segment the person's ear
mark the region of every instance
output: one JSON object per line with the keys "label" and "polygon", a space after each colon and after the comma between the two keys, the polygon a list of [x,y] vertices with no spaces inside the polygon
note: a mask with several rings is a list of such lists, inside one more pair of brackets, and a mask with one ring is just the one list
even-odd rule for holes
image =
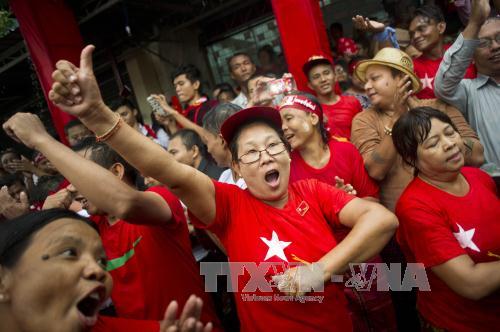
{"label": "person's ear", "polygon": [[315,126],[319,123],[319,119],[318,115],[314,113],[310,113],[311,122],[313,126]]}
{"label": "person's ear", "polygon": [[113,175],[117,176],[120,180],[122,180],[125,172],[125,168],[123,164],[119,163],[114,163],[109,169],[113,174]]}
{"label": "person's ear", "polygon": [[241,173],[240,166],[238,162],[233,160],[231,162],[231,168],[233,172],[233,174],[235,174],[240,178],[242,178]]}
{"label": "person's ear", "polygon": [[193,158],[194,159],[196,159],[200,154],[200,150],[198,146],[197,145],[193,145],[192,149],[191,147]]}
{"label": "person's ear", "polygon": [[6,268],[0,265],[0,303],[5,303],[10,301],[10,290],[13,280],[12,272]]}
{"label": "person's ear", "polygon": [[438,30],[440,35],[444,34],[444,33],[446,29],[446,22],[439,22],[437,25]]}
{"label": "person's ear", "polygon": [[221,133],[220,135],[219,133],[218,138],[220,141],[220,143],[224,149],[228,149],[228,147],[227,143],[223,137]]}
{"label": "person's ear", "polygon": [[201,84],[199,80],[197,80],[193,83],[193,87],[195,90],[199,90]]}

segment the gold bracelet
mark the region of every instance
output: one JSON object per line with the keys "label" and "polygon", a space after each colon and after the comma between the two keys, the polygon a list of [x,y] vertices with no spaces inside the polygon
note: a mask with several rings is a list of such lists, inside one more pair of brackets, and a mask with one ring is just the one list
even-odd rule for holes
{"label": "gold bracelet", "polygon": [[392,136],[392,129],[386,126],[384,126],[384,134],[391,136]]}
{"label": "gold bracelet", "polygon": [[96,134],[96,141],[99,142],[103,142],[107,140],[116,133],[123,123],[121,116],[117,115],[117,119],[118,118],[116,122],[108,131],[103,134],[98,136]]}

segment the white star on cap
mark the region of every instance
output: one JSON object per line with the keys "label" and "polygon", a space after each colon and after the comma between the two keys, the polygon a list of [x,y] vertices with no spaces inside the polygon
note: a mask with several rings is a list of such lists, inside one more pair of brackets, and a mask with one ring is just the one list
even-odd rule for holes
{"label": "white star on cap", "polygon": [[264,258],[265,261],[274,256],[276,256],[287,262],[289,262],[288,261],[285,254],[283,250],[291,244],[291,242],[280,241],[276,232],[274,230],[272,233],[272,238],[269,240],[264,237],[260,237],[260,238],[269,248],[266,255],[265,260]]}
{"label": "white star on cap", "polygon": [[427,74],[428,73],[426,73],[424,78],[419,79],[421,80],[423,86],[422,89],[428,88],[433,89],[432,83],[434,79],[435,78],[429,78]]}
{"label": "white star on cap", "polygon": [[459,227],[459,232],[457,233],[453,233],[453,234],[459,243],[462,248],[469,248],[475,251],[480,252],[480,250],[472,240],[472,238],[475,232],[475,228],[466,231],[457,223],[458,229]]}

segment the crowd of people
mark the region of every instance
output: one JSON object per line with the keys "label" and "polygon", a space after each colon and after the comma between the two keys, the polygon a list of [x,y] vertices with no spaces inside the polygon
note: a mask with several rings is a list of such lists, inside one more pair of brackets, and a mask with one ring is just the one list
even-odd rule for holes
{"label": "crowd of people", "polygon": [[[309,91],[299,91],[270,45],[258,49],[259,66],[244,52],[235,53],[226,62],[235,85],[218,83],[210,95],[205,93],[200,72],[194,65],[182,65],[171,74],[178,104],[159,94],[152,94],[152,126],[145,123],[136,104],[127,98],[106,106],[93,72],[92,45],[83,48],[79,65],[62,59],[56,63],[49,100],[75,118],[64,127],[66,145],[50,135],[35,114],[16,113],[2,125],[11,138],[35,152],[31,157],[11,147],[0,154],[0,329],[4,331],[159,331],[163,332],[254,331],[494,331],[500,323],[500,15],[497,1],[474,0],[465,13],[460,1],[456,1],[464,27],[451,44],[446,44],[446,19],[439,7],[425,4],[413,12],[405,30],[355,14],[352,21],[361,39],[344,38],[341,24],[331,25],[332,53],[312,54],[302,67]],[[387,278],[377,266],[399,264],[402,268],[418,262],[431,289],[381,290],[377,285]],[[218,276],[217,290],[208,290],[202,267],[203,263],[230,263],[231,276]],[[364,279],[371,272],[376,280],[366,290],[345,282]],[[354,263],[366,266],[363,273],[351,269]],[[260,284],[255,285],[256,274],[261,275]]]}

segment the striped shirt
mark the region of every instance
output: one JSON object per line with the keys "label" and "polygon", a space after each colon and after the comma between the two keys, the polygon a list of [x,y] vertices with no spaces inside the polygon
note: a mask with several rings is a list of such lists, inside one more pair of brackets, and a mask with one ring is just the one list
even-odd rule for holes
{"label": "striped shirt", "polygon": [[494,163],[500,168],[500,83],[495,82],[491,77],[479,73],[475,79],[463,79],[464,73],[472,60],[474,52],[479,43],[479,40],[466,40],[461,33],[456,41],[446,52],[436,75],[434,89],[436,96],[454,106],[462,112],[473,129],[477,132],[484,149],[485,161]]}

